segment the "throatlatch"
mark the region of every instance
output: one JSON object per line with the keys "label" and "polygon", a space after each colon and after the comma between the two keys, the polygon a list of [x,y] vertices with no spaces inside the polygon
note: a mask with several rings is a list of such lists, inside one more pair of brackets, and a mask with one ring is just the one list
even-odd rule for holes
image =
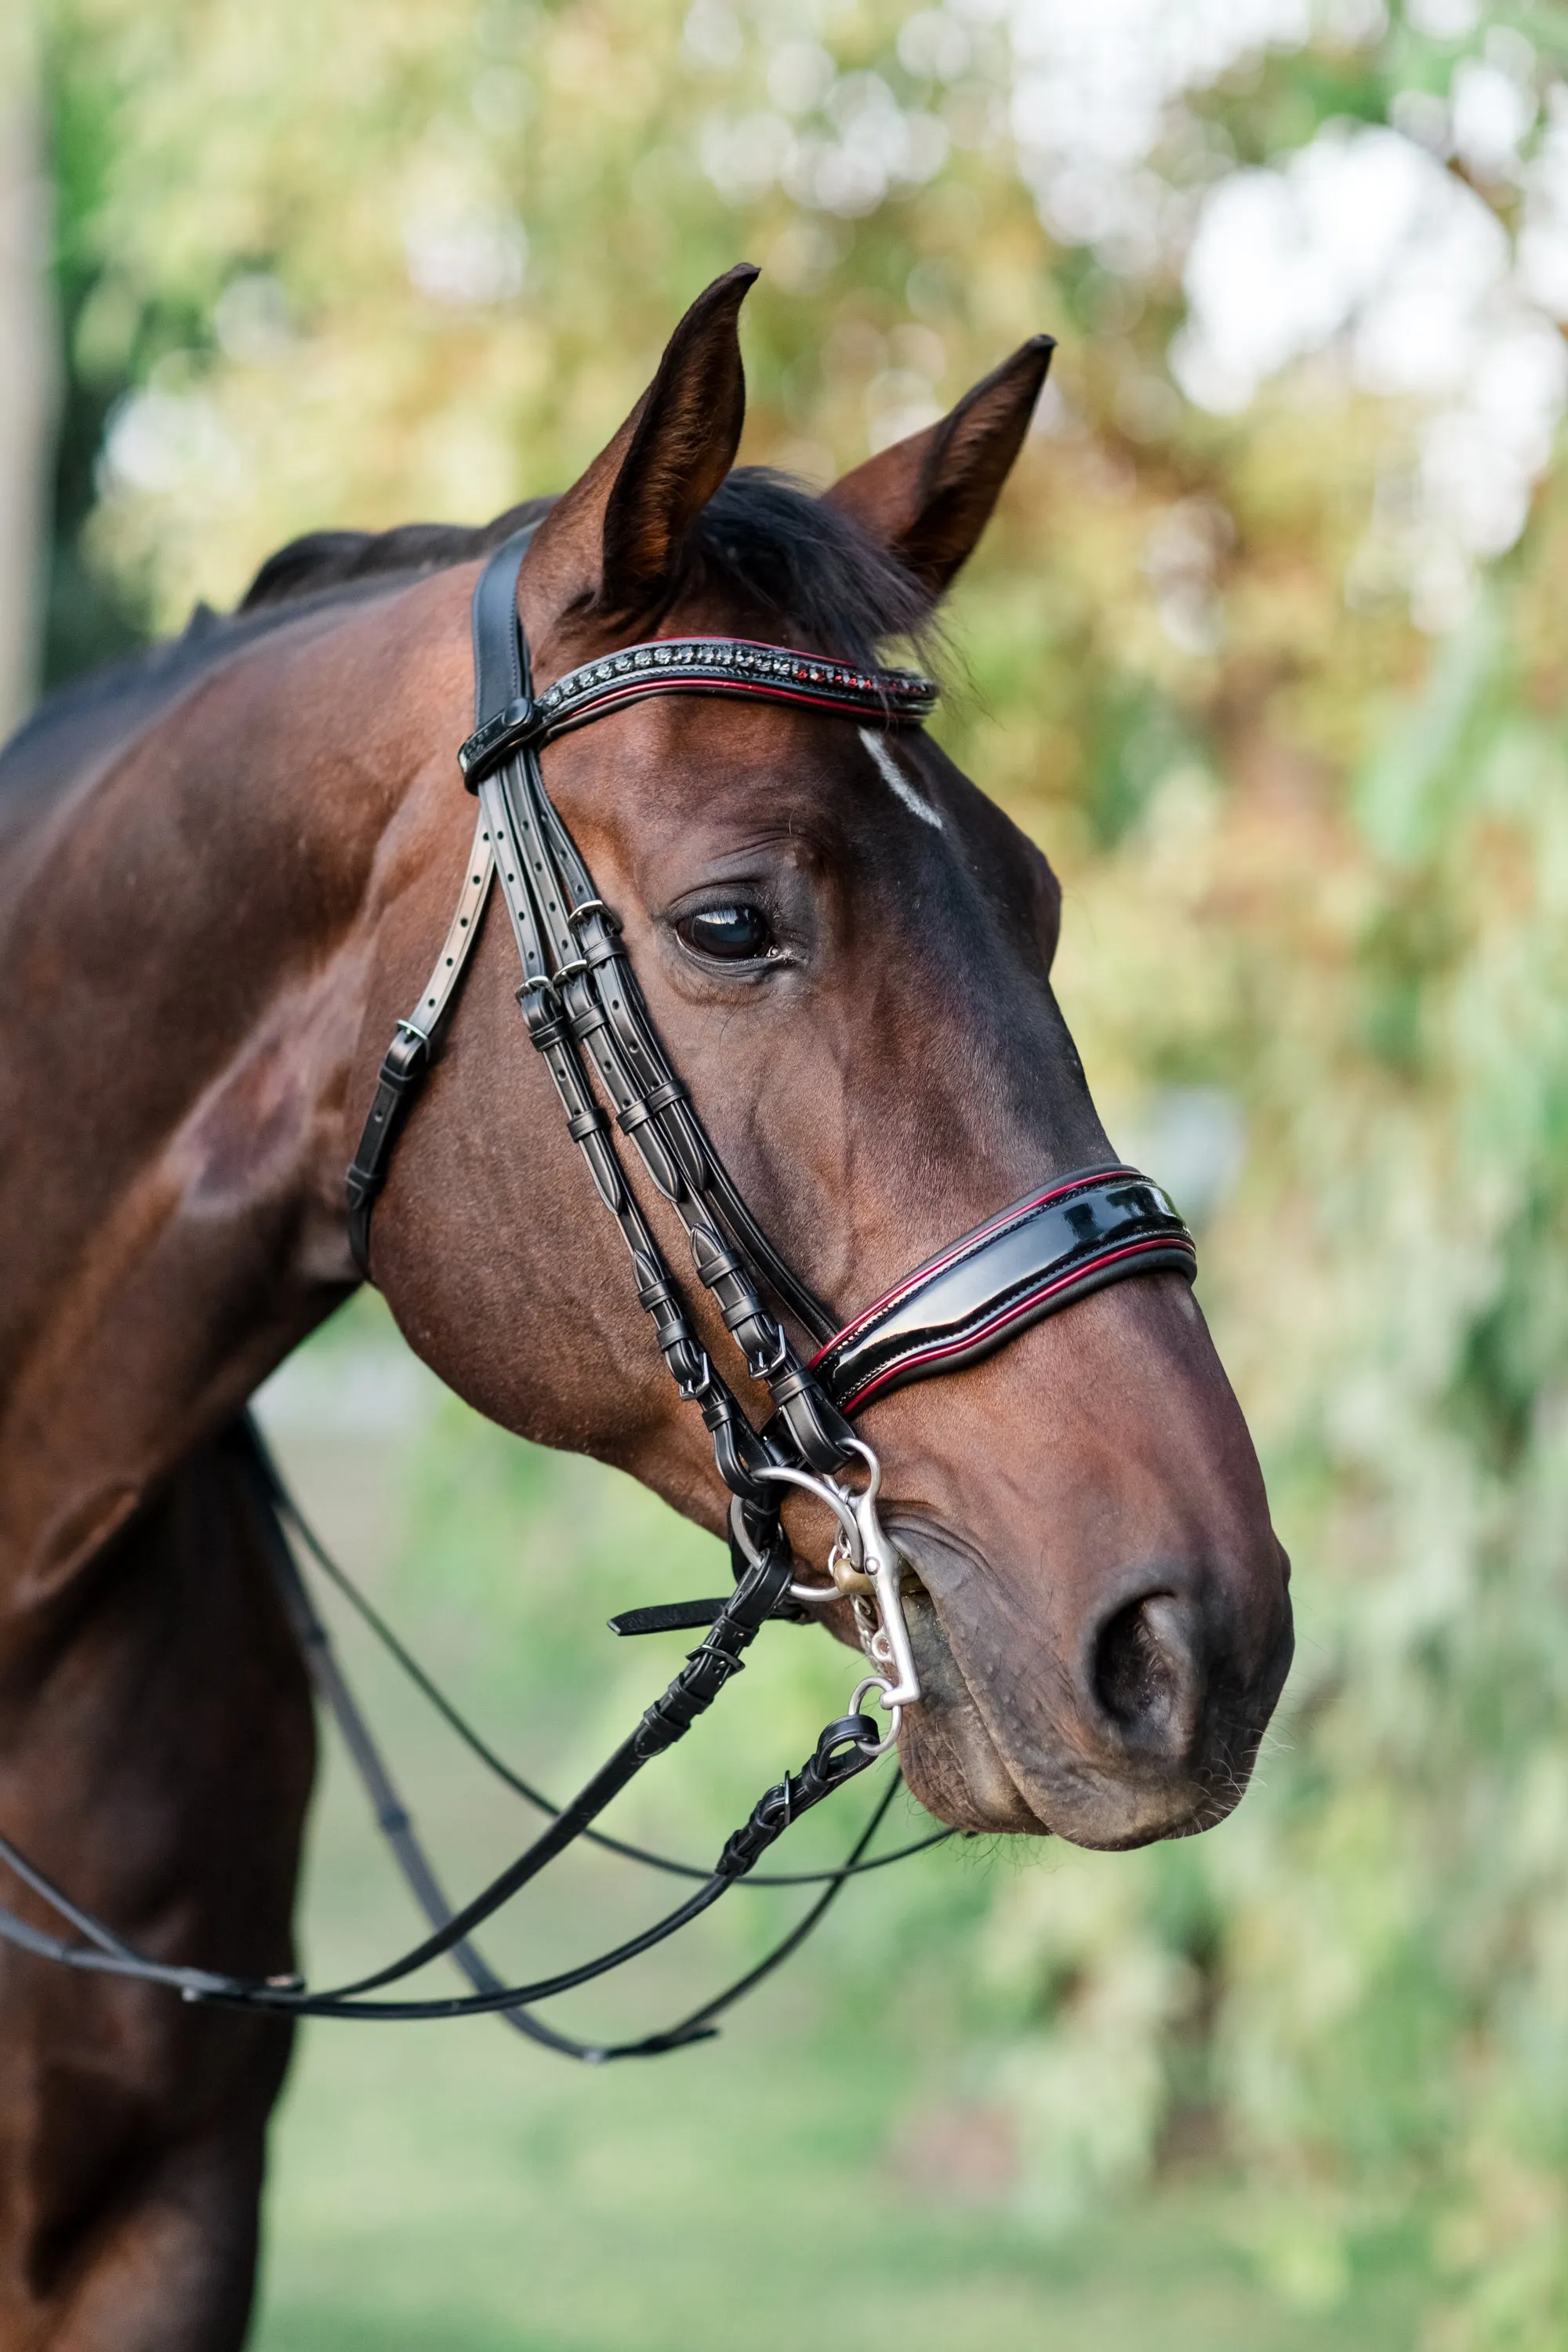
{"label": "throatlatch", "polygon": [[[555,738],[656,694],[746,696],[889,729],[918,725],[936,706],[929,678],[734,638],[678,638],[631,646],[576,669],[535,697],[516,592],[531,528],[510,538],[486,563],[472,601],[477,722],[458,758],[480,811],[458,904],[430,981],[389,1046],[347,1182],[350,1246],[368,1279],[372,1213],[439,1029],[451,1007],[493,883],[500,883],[522,966],[519,1002],[598,1192],[626,1242],[637,1294],[681,1397],[701,1412],[727,1490],[737,1582],[727,1598],[629,1612],[611,1623],[626,1634],[706,1626],[703,1639],[604,1767],[559,1811],[498,1762],[314,1543],[249,1433],[247,1439],[272,1506],[281,1510],[454,1727],[517,1792],[552,1815],[549,1825],[470,1902],[453,1911],[413,1835],[281,1538],[278,1573],[319,1689],[335,1715],[431,1933],[389,1965],[351,1982],[314,1992],[296,1978],[259,1980],[152,1960],[79,1907],[2,1837],[0,1857],[82,1940],[72,1944],[0,1909],[0,1938],[69,1966],[166,1984],[190,2000],[333,2017],[430,2018],[491,2011],[562,2053],[589,2060],[655,2053],[706,2036],[715,2017],[797,1944],[863,1859],[891,1789],[838,1870],[789,1878],[826,1888],[797,1928],[738,1983],[665,2032],[613,2047],[578,2042],[531,2017],[530,2005],[588,1982],[658,1945],[743,1881],[791,1822],[895,1747],[901,1713],[922,1695],[901,1601],[904,1563],[879,1520],[880,1464],[848,1417],[893,1387],[969,1363],[1104,1284],[1166,1267],[1191,1276],[1196,1258],[1188,1232],[1160,1188],[1127,1167],[1091,1169],[1055,1180],[952,1244],[842,1328],[771,1244],[728,1173],[658,1039],[620,932],[544,787],[539,754]],[[604,1837],[593,1824],[646,1763],[679,1739],[737,1673],[763,1622],[848,1601],[869,1668],[801,1770],[768,1790],[706,1874]],[[699,1881],[686,1900],[642,1934],[583,1965],[527,1985],[503,1985],[471,1946],[472,1933],[569,1846],[584,1837]],[[621,1168],[617,1128],[684,1228],[697,1277],[711,1295],[751,1380],[767,1389],[773,1412],[757,1430],[702,1345],[662,1249]],[[837,1529],[823,1583],[800,1578],[780,1513],[792,1489],[825,1503]],[[457,1960],[472,1990],[447,2000],[374,1999],[442,1955]],[[815,1352],[802,1356],[785,1318],[805,1333]],[[886,1727],[860,1710],[874,1691]]]}

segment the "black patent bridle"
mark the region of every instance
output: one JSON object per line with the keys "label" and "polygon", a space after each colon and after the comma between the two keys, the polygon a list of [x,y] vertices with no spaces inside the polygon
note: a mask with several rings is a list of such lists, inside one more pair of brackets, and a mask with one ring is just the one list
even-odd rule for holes
{"label": "black patent bridle", "polygon": [[[631,704],[665,693],[742,696],[891,730],[919,724],[935,708],[936,688],[923,677],[733,638],[668,638],[608,654],[534,693],[516,592],[531,528],[495,551],[473,593],[476,727],[458,756],[480,813],[459,903],[430,981],[389,1047],[347,1182],[351,1249],[368,1278],[372,1213],[495,884],[500,885],[523,968],[518,1000],[602,1202],[617,1222],[631,1256],[637,1292],[681,1397],[700,1410],[730,1497],[736,1586],[725,1599],[633,1611],[611,1622],[622,1633],[707,1628],[670,1685],[592,1780],[477,1897],[453,1911],[416,1843],[282,1540],[279,1571],[294,1623],[432,1930],[418,1945],[374,1974],[317,1992],[296,1978],[257,1979],[152,1960],[79,1907],[1,1836],[0,1855],[83,1940],[73,1944],[0,1909],[0,1938],[68,1965],[171,1985],[190,2000],[308,2015],[414,2018],[492,2011],[547,2045],[580,2058],[653,2054],[706,2036],[715,2016],[795,1947],[862,1859],[886,1799],[839,1869],[795,1878],[826,1889],[797,1928],[737,1985],[664,2032],[615,2047],[578,2042],[530,2015],[529,2005],[592,1980],[664,1940],[743,1880],[789,1824],[894,1746],[900,1711],[921,1696],[900,1596],[905,1564],[879,1517],[879,1465],[848,1416],[895,1387],[974,1361],[1045,1316],[1131,1274],[1195,1270],[1192,1239],[1163,1192],[1129,1167],[1093,1168],[1052,1180],[960,1237],[842,1327],[774,1249],[731,1178],[660,1044],[620,932],[545,789],[539,755],[552,740]],[[738,1671],[763,1622],[848,1599],[871,1669],[801,1770],[768,1790],[686,1901],[642,1934],[583,1966],[524,1986],[501,1984],[471,1945],[472,1932],[580,1837],[608,1844],[592,1824],[647,1761],[679,1739]],[[773,1411],[757,1429],[701,1343],[664,1252],[622,1168],[613,1129],[618,1128],[685,1231],[695,1271]],[[792,1488],[826,1502],[838,1528],[826,1584],[802,1582],[780,1513]],[[454,1957],[474,1990],[446,2000],[372,2000],[443,1954]],[[336,1576],[258,1453],[268,1496]],[[437,1694],[431,1694],[465,1737],[531,1803],[545,1801],[493,1758]],[[873,1689],[892,1722],[886,1738],[858,1704]],[[815,1344],[800,1350],[786,1317]]]}
{"label": "black patent bridle", "polygon": [[[617,1220],[633,1261],[637,1293],[681,1396],[702,1410],[724,1485],[743,1507],[754,1542],[776,1541],[781,1468],[831,1477],[860,1453],[846,1415],[896,1386],[975,1360],[1042,1317],[1123,1276],[1171,1266],[1191,1276],[1196,1261],[1189,1233],[1159,1188],[1125,1166],[1085,1171],[1053,1181],[956,1241],[842,1327],[763,1234],[709,1138],[658,1036],[620,932],[545,789],[539,756],[548,743],[626,706],[667,693],[747,697],[894,729],[917,725],[935,709],[936,686],[910,671],[863,668],[795,650],[736,639],[678,638],[634,646],[573,670],[535,697],[516,590],[532,526],[496,550],[475,589],[472,610],[477,725],[458,757],[481,807],[461,901],[430,981],[413,1012],[398,1024],[348,1179],[351,1245],[367,1277],[371,1218],[401,1126],[429,1066],[433,1040],[450,1005],[493,878],[499,880],[523,969],[519,1001],[602,1200]],[[684,1227],[698,1279],[711,1292],[752,1381],[767,1388],[774,1410],[757,1432],[695,1335],[665,1256],[622,1171],[610,1129],[613,1118]],[[803,1361],[778,1308],[809,1333],[816,1350]]]}

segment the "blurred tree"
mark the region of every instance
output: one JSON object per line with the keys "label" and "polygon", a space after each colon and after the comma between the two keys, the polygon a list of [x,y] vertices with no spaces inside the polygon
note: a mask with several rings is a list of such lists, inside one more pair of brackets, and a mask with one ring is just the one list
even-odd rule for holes
{"label": "blurred tree", "polygon": [[26,712],[36,688],[41,627],[37,588],[49,522],[41,495],[53,429],[56,336],[49,301],[47,181],[44,173],[42,119],[34,25],[25,14],[0,25],[0,344],[7,357],[0,378],[0,733],[6,732]]}

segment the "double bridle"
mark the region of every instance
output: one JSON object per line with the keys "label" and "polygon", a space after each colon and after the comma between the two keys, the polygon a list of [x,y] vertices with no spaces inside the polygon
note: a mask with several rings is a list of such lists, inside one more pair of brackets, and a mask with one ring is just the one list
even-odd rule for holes
{"label": "double bridle", "polygon": [[[923,677],[733,638],[677,638],[634,646],[573,670],[536,696],[516,595],[531,528],[510,537],[487,562],[471,604],[477,721],[458,759],[479,814],[458,905],[427,986],[394,1034],[347,1182],[351,1249],[368,1279],[372,1213],[494,887],[500,885],[522,966],[519,1004],[601,1198],[627,1244],[637,1293],[681,1398],[701,1412],[729,1502],[735,1589],[724,1598],[631,1611],[610,1622],[622,1634],[706,1627],[703,1638],[620,1748],[515,1861],[468,1904],[453,1912],[406,1825],[281,1538],[278,1573],[318,1685],[343,1728],[382,1816],[396,1811],[405,1843],[393,1843],[433,1932],[397,1961],[351,1983],[313,1993],[297,1978],[253,1979],[160,1963],[133,1951],[0,1839],[0,1854],[86,1941],[67,1943],[0,1909],[0,1937],[69,1964],[171,1984],[190,1999],[306,2014],[409,2018],[495,2011],[532,2037],[578,2058],[654,2053],[705,2036],[713,2018],[798,1941],[861,1859],[887,1801],[839,1869],[814,1874],[827,1893],[762,1967],[668,2032],[613,2048],[574,2042],[529,2014],[528,2004],[591,1980],[662,1941],[746,1876],[790,1822],[894,1747],[902,1712],[922,1696],[901,1601],[904,1561],[879,1520],[880,1464],[849,1416],[898,1386],[975,1361],[1042,1318],[1128,1275],[1196,1265],[1192,1238],[1163,1192],[1131,1168],[1097,1167],[1051,1181],[954,1241],[842,1327],[772,1245],[729,1174],[658,1038],[621,933],[545,788],[539,755],[552,740],[662,693],[747,696],[889,730],[917,725],[935,709],[937,688]],[[577,1838],[610,1844],[591,1824],[645,1763],[680,1738],[743,1664],[743,1654],[770,1618],[803,1619],[842,1598],[851,1604],[868,1669],[803,1769],[767,1791],[688,1900],[646,1932],[595,1960],[530,1986],[504,1986],[471,1946],[472,1932]],[[698,1338],[677,1280],[621,1164],[617,1128],[684,1230],[697,1278],[711,1295],[750,1380],[768,1391],[772,1412],[758,1429]],[[781,1516],[792,1490],[826,1505],[836,1528],[825,1582],[802,1579]],[[444,1953],[456,1959],[474,1990],[447,2000],[370,2000]],[[337,1576],[265,1465],[274,1503]],[[545,1801],[505,1770],[435,1693],[457,1727],[531,1802]],[[875,1691],[885,1731],[860,1706]],[[810,1338],[809,1353],[796,1346],[785,1317]]]}

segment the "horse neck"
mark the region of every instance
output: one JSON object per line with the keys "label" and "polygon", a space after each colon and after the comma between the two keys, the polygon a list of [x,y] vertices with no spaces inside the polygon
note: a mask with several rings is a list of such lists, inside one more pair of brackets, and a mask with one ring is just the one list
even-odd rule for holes
{"label": "horse neck", "polygon": [[[342,1235],[341,1164],[346,1075],[364,1016],[380,911],[420,852],[420,778],[440,740],[422,711],[421,630],[397,613],[395,605],[288,626],[207,676],[151,725],[73,780],[5,858],[0,951],[26,997],[30,1018],[5,1061],[0,1121],[15,1142],[0,1175],[0,1213],[29,1246],[12,1260],[0,1318],[0,1576],[40,1591],[68,1576],[189,1446],[235,1411],[273,1364],[342,1297],[352,1278]],[[466,650],[459,629],[450,664],[458,684]]]}

